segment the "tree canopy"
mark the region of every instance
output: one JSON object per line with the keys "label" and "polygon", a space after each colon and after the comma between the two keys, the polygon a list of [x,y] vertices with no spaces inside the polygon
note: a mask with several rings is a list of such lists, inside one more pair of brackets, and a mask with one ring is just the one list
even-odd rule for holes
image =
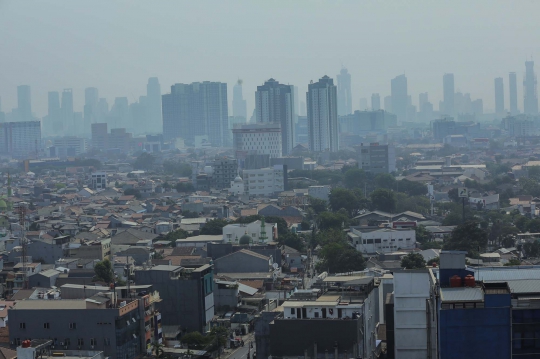
{"label": "tree canopy", "polygon": [[402,258],[401,263],[401,267],[407,269],[417,269],[424,268],[426,267],[426,263],[422,255],[418,253],[410,253],[408,254]]}
{"label": "tree canopy", "polygon": [[362,198],[361,192],[357,190],[350,190],[343,188],[334,188],[330,193],[329,200],[332,211],[336,212],[343,208],[352,216],[359,209],[361,205],[360,201]]}
{"label": "tree canopy", "polygon": [[137,158],[133,165],[135,169],[140,170],[150,170],[153,166],[155,162],[155,157],[151,154],[144,152],[137,157]]}
{"label": "tree canopy", "polygon": [[99,281],[107,283],[113,283],[114,281],[114,276],[111,263],[108,259],[104,259],[104,260],[97,263],[96,264],[94,268],[95,276],[95,281]]}
{"label": "tree canopy", "polygon": [[467,251],[470,258],[478,258],[480,253],[484,250],[488,242],[488,236],[487,232],[479,227],[479,223],[474,221],[468,221],[463,224],[457,226],[452,232],[450,236],[446,241],[443,248],[449,250],[454,250]]}
{"label": "tree canopy", "polygon": [[318,215],[318,226],[320,230],[324,230],[333,228],[338,229],[344,228],[342,227],[347,224],[349,220],[347,216],[340,213],[323,212]]}
{"label": "tree canopy", "polygon": [[396,200],[394,192],[388,189],[379,188],[370,194],[372,206],[375,210],[385,211],[386,212],[393,213],[395,209],[396,205]]}
{"label": "tree canopy", "polygon": [[331,242],[324,245],[318,253],[319,261],[316,266],[318,272],[327,271],[330,273],[340,273],[354,271],[359,271],[365,269],[365,261],[361,253],[352,247],[347,243],[343,241],[336,242]]}
{"label": "tree canopy", "polygon": [[214,219],[209,221],[201,228],[200,234],[203,235],[221,235],[223,232],[223,227],[230,223],[223,219]]}

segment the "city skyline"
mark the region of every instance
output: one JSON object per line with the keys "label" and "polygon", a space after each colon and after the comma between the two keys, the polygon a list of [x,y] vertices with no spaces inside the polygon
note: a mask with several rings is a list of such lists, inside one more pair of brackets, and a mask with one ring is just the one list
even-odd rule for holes
{"label": "city skyline", "polygon": [[[10,32],[10,38],[0,43],[3,52],[22,60],[15,62],[0,58],[0,64],[4,70],[0,78],[0,96],[6,113],[16,106],[16,86],[27,84],[32,86],[32,107],[39,118],[47,113],[47,92],[53,89],[73,88],[74,110],[83,112],[85,87],[98,87],[101,96],[111,103],[118,97],[128,97],[130,104],[145,93],[145,82],[150,77],[158,77],[163,86],[178,82],[217,81],[227,83],[232,96],[232,87],[238,78],[244,79],[244,92],[248,93],[267,78],[273,77],[299,87],[299,93],[306,93],[309,82],[322,74],[333,77],[342,64],[352,76],[353,109],[358,105],[358,98],[369,98],[372,93],[379,93],[383,99],[390,93],[389,79],[403,73],[409,78],[409,90],[415,106],[418,93],[428,92],[435,107],[442,98],[441,75],[447,72],[455,73],[455,89],[484,100],[485,109],[494,109],[493,78],[515,71],[521,84],[524,75],[523,60],[537,57],[538,51],[533,47],[536,36],[534,16],[540,6],[532,2],[517,5],[500,2],[498,7],[487,1],[474,2],[457,1],[447,5],[436,5],[425,2],[413,4],[372,4],[343,2],[335,6],[323,3],[311,4],[300,2],[293,4],[283,3],[282,7],[260,4],[196,4],[164,2],[158,23],[146,15],[157,13],[149,3],[131,8],[120,23],[114,15],[123,13],[124,2],[93,2],[83,15],[77,11],[79,4],[64,4],[45,1],[31,6],[20,2],[3,2],[0,6],[0,28]],[[314,35],[295,24],[324,17],[355,18],[355,29],[343,21],[332,31],[317,29]],[[208,26],[201,31],[196,41],[188,37],[179,49],[170,33],[185,33],[200,17],[208,19]],[[267,42],[258,43],[249,53],[242,49],[254,45],[252,40],[265,35],[268,41],[286,38],[267,60],[257,55]],[[344,49],[341,43],[374,26],[380,29],[378,36],[365,38],[366,46]],[[480,26],[472,13],[484,12],[492,24],[517,20],[524,26],[503,29],[496,26]],[[298,42],[302,37],[319,35],[328,45],[323,56],[313,57],[317,45]],[[292,19],[284,28],[268,34],[264,32],[265,25],[277,17]],[[230,22],[218,15],[223,12],[242,13],[242,24],[229,28]],[[103,42],[95,39],[106,35],[101,27],[117,30],[118,34]],[[45,46],[43,38],[76,50],[67,52],[63,46]],[[254,107],[254,97],[246,96],[249,117]],[[454,31],[453,24],[458,15],[463,26],[460,32]],[[82,61],[91,54],[100,60],[94,62]],[[379,51],[367,52],[362,48],[380,46]],[[429,31],[426,25],[436,21],[440,25]],[[518,99],[523,99],[523,87],[518,85]],[[135,36],[139,40],[131,44],[126,36]],[[254,29],[248,33],[238,33],[247,26]],[[405,27],[409,31],[396,33],[393,29]],[[142,18],[148,26],[136,26]],[[461,31],[473,34],[463,39]],[[396,59],[395,52],[408,54]],[[425,52],[426,44],[431,44],[429,53]],[[34,31],[24,29],[29,23]],[[35,20],[47,17],[46,23]],[[235,35],[235,46],[230,46]],[[39,51],[40,57],[32,56]]]}

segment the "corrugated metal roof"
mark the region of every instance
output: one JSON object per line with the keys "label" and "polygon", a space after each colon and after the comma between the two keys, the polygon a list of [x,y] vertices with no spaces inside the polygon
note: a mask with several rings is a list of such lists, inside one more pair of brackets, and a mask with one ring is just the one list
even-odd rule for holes
{"label": "corrugated metal roof", "polygon": [[540,278],[540,269],[536,267],[537,268],[505,268],[503,267],[499,269],[491,268],[480,268],[474,269],[475,273],[475,279],[483,281],[508,281],[528,279],[536,279]]}
{"label": "corrugated metal roof", "polygon": [[444,302],[452,302],[475,301],[483,301],[484,297],[483,289],[479,288],[463,287],[457,288],[441,288],[441,300]]}
{"label": "corrugated metal roof", "polygon": [[512,293],[540,293],[540,279],[526,279],[524,280],[513,280],[508,282],[508,285]]}

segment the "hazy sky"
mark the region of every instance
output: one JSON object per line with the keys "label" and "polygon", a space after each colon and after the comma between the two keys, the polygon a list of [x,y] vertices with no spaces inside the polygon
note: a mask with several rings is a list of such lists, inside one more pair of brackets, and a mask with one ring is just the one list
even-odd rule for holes
{"label": "hazy sky", "polygon": [[500,1],[359,1],[257,1],[184,1],[42,0],[36,1],[0,0],[0,95],[4,112],[16,107],[16,85],[31,84],[33,111],[40,117],[47,113],[47,91],[74,88],[75,110],[82,111],[85,87],[98,87],[101,97],[107,97],[110,105],[116,96],[126,96],[132,102],[145,93],[147,77],[158,76],[164,94],[174,82],[220,81],[229,83],[229,102],[232,98],[232,87],[238,78],[244,79],[244,96],[248,101],[248,113],[253,110],[255,87],[271,77],[281,82],[297,85],[303,102],[308,83],[327,74],[334,78],[344,64],[352,75],[353,109],[358,107],[359,99],[377,91],[383,97],[390,93],[390,78],[406,73],[414,105],[418,103],[418,93],[427,91],[436,109],[442,96],[442,77],[445,72],[454,72],[456,91],[470,92],[473,98],[483,98],[485,110],[494,107],[494,77],[504,77],[506,109],[508,106],[508,72],[516,71],[518,75],[519,108],[523,109],[522,82],[525,59],[531,56],[539,61],[535,69],[540,72],[539,27],[540,0]]}

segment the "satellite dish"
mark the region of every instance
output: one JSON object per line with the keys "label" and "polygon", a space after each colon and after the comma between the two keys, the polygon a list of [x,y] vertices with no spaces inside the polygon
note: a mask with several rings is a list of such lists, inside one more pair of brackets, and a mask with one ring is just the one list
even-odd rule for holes
{"label": "satellite dish", "polygon": [[278,269],[279,265],[277,263],[273,263],[273,265],[272,265],[274,269]]}

